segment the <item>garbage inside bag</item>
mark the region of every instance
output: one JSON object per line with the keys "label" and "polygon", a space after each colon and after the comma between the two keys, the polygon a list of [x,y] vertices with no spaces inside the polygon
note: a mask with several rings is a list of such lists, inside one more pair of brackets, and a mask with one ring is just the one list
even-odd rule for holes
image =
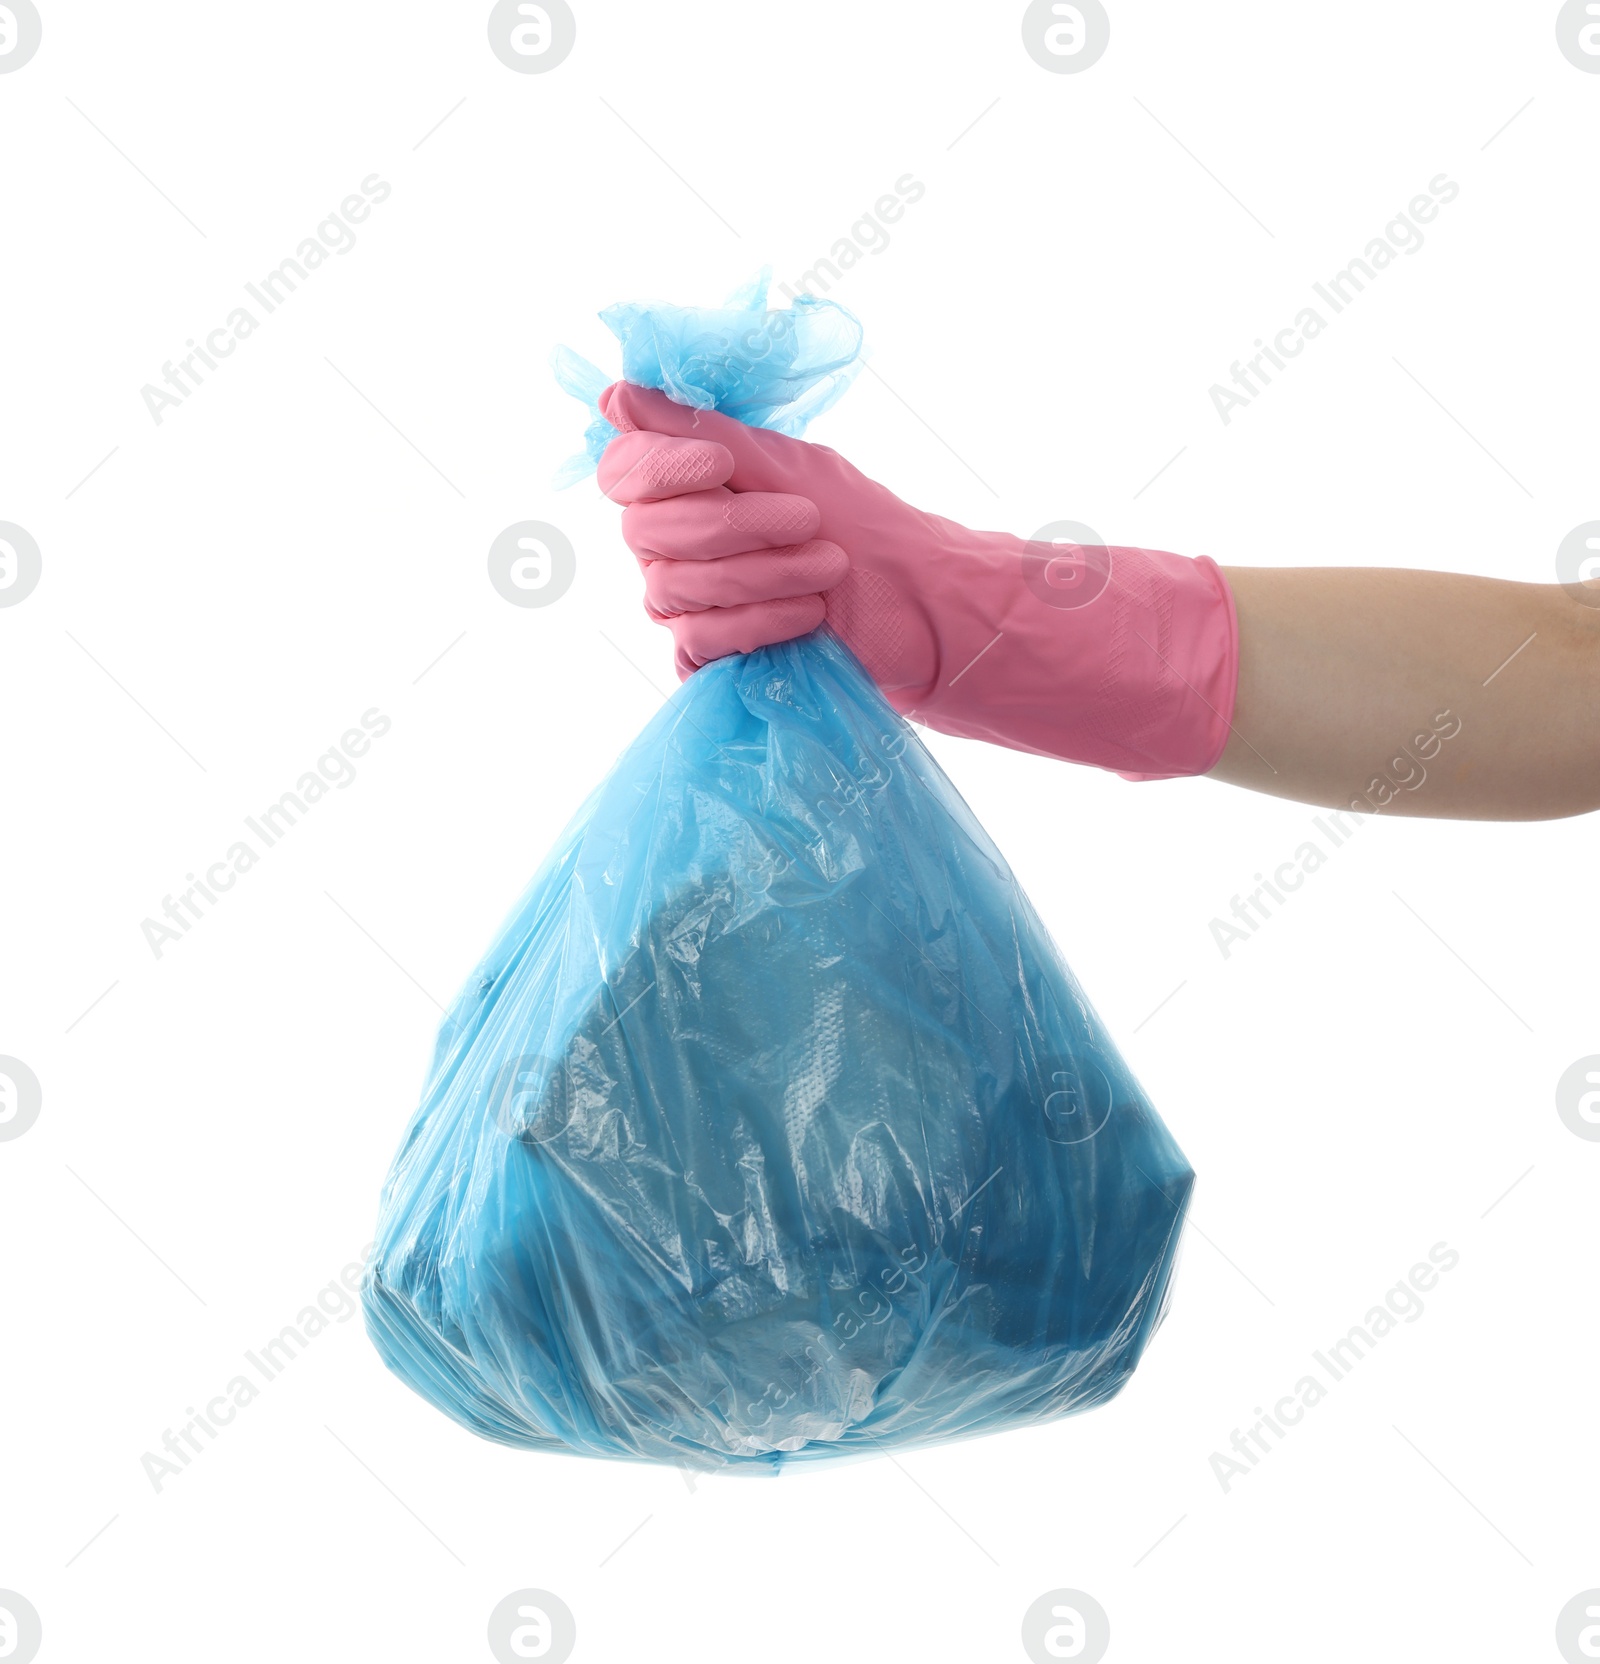
{"label": "garbage inside bag", "polygon": [[390,1369],[470,1430],[515,1446],[699,1466],[764,1465],[875,1451],[1044,1420],[1105,1401],[1128,1379],[1163,1312],[1193,1176],[998,852],[935,762],[843,645],[826,632],[706,666],[679,689],[577,815],[444,1019],[425,1092],[387,1180],[363,1297],[368,1330]]}

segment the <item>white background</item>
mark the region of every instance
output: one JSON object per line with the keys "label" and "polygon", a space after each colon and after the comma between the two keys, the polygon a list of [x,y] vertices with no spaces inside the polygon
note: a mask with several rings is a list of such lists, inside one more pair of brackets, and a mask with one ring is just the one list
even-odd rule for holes
{"label": "white background", "polygon": [[[577,1617],[577,1659],[1022,1660],[1021,1615],[1046,1590],[1089,1590],[1111,1617],[1111,1660],[1554,1659],[1557,1611],[1598,1583],[1593,1310],[1600,1152],[1557,1118],[1556,1079],[1599,1045],[1593,822],[1503,826],[1375,819],[1227,960],[1208,924],[1306,838],[1312,810],[1198,781],[1145,785],[933,735],[929,742],[1021,878],[1201,1176],[1171,1317],[1114,1405],[1055,1425],[764,1483],[520,1454],[472,1439],[385,1373],[356,1320],[336,1324],[157,1493],[140,1461],[361,1252],[440,1012],[576,805],[671,687],[669,638],[646,620],[611,505],[546,483],[583,424],[545,365],[558,341],[615,367],[596,309],[620,298],[713,302],[766,261],[792,281],[909,172],[927,193],[832,292],[865,321],[875,368],[814,432],[917,504],[1024,535],[1054,518],[1230,564],[1412,564],[1552,582],[1555,545],[1597,507],[1594,164],[1600,85],[1557,51],[1554,4],[1113,4],[1110,50],[1084,73],[1048,74],[1022,50],[1020,4],[579,4],[577,49],[548,74],[513,74],[487,48],[485,5],[128,6],[45,1],[42,50],[0,85],[1,513],[39,541],[43,580],[0,620],[5,870],[0,1045],[40,1077],[43,1114],[0,1152],[4,1319],[0,1580],[41,1612],[45,1658],[486,1660],[489,1610],[519,1587],[555,1590]],[[1444,171],[1460,196],[1264,395],[1224,426],[1207,391]],[[394,723],[359,768],[158,960],[139,928],[374,705]],[[139,394],[374,171],[393,187],[358,235],[158,426]],[[1441,1240],[1460,1264],[1257,1468],[1224,1492],[1209,1461]],[[521,518],[554,521],[577,547],[577,581],[555,606],[513,608],[487,582],[487,545]]]}

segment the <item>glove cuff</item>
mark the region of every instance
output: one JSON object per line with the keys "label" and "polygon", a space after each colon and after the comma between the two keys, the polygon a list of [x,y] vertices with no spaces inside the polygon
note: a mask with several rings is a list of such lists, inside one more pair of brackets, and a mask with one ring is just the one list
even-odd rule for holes
{"label": "glove cuff", "polygon": [[1219,760],[1230,733],[1238,675],[1238,626],[1232,590],[1214,561],[1127,547],[1088,547],[1070,552],[1009,539],[987,551],[991,565],[1011,564],[1012,582],[975,584],[975,590],[1004,598],[999,612],[975,604],[954,631],[940,633],[940,676],[908,714],[940,731],[1116,771],[1129,779],[1146,780],[1205,774]]}

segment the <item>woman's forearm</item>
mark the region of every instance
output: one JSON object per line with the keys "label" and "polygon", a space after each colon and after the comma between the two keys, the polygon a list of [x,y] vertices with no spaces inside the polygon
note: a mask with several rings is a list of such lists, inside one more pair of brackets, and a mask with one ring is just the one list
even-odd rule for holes
{"label": "woman's forearm", "polygon": [[1240,617],[1240,671],[1232,734],[1211,778],[1320,805],[1453,818],[1552,819],[1600,808],[1600,584],[1591,607],[1556,585],[1534,585],[1434,572],[1384,569],[1243,569],[1226,569]]}

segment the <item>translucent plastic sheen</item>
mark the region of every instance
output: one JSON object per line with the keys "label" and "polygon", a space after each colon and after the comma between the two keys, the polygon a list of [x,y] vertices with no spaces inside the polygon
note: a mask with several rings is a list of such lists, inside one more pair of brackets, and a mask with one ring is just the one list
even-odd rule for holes
{"label": "translucent plastic sheen", "polygon": [[1106,1400],[1131,1373],[1162,1313],[1193,1177],[1000,855],[932,758],[842,645],[825,633],[704,667],[661,710],[578,814],[446,1016],[425,1090],[388,1179],[363,1299],[369,1331],[390,1368],[475,1433],[516,1446],[711,1467],[866,1453],[1052,1418]]}
{"label": "translucent plastic sheen", "polygon": [[[844,393],[862,365],[863,333],[859,322],[838,303],[801,294],[789,310],[767,310],[768,272],[764,271],[717,308],[690,308],[653,303],[622,303],[606,308],[599,316],[622,345],[622,379],[664,391],[677,402],[696,409],[714,409],[737,420],[797,437]],[[550,360],[560,386],[591,408],[584,448],[556,472],[555,483],[562,488],[590,474],[616,430],[599,412],[598,396],[613,379],[566,347],[556,347]]]}

